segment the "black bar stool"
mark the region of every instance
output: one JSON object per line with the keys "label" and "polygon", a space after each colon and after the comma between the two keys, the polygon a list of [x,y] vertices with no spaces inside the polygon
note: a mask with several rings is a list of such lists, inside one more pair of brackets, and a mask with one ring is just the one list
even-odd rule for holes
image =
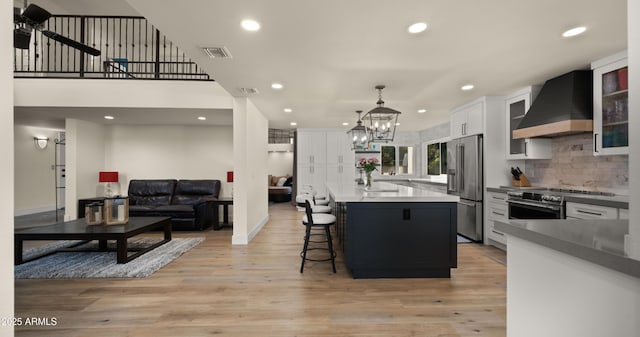
{"label": "black bar stool", "polygon": [[[333,272],[336,273],[335,261],[336,253],[333,248],[332,239],[330,231],[330,227],[336,223],[336,218],[333,214],[315,213],[314,214],[309,200],[305,200],[305,209],[306,215],[304,216],[302,221],[306,228],[306,230],[303,250],[301,253],[302,262],[301,263],[300,272],[303,273],[305,261],[331,261],[332,263]],[[310,241],[311,233],[312,229],[324,229],[326,237],[326,241]],[[322,259],[311,258],[307,257],[307,252],[311,250],[327,250],[329,253],[329,257]],[[323,243],[326,242],[328,247],[327,248],[321,247],[309,247],[309,243]]]}

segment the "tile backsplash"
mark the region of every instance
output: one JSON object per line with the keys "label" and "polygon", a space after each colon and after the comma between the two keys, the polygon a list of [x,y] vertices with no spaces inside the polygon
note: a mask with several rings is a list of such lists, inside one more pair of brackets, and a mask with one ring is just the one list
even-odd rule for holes
{"label": "tile backsplash", "polygon": [[629,181],[628,156],[624,155],[600,156],[593,156],[593,138],[591,133],[579,134],[559,137],[552,139],[552,160],[527,160],[525,167],[525,173],[533,186],[556,187],[561,188],[608,192],[624,195],[628,195]]}

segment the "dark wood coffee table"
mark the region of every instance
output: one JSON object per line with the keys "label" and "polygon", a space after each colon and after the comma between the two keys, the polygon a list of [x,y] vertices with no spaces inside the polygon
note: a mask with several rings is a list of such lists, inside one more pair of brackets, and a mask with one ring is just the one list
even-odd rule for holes
{"label": "dark wood coffee table", "polygon": [[[95,240],[99,241],[98,251],[107,251],[107,240],[116,240],[117,263],[120,264],[126,263],[159,246],[171,241],[171,222],[170,217],[131,217],[126,225],[87,225],[84,219],[58,223],[51,225],[40,227],[32,228],[15,232],[14,246],[15,256],[15,266],[43,256],[39,256],[27,261],[23,260],[23,241],[28,240],[85,240],[90,241]],[[164,231],[164,240],[143,249],[137,250],[133,254],[128,255],[129,250],[127,249],[128,238],[156,229]]]}

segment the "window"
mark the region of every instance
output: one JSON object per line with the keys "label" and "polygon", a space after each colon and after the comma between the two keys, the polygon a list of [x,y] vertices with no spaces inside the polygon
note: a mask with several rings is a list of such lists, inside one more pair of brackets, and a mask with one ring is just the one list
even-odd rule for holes
{"label": "window", "polygon": [[427,165],[427,175],[442,175],[446,174],[447,165],[446,160],[447,151],[445,142],[440,143],[436,143],[428,144],[426,149]]}
{"label": "window", "polygon": [[414,166],[414,148],[411,146],[381,146],[381,174],[386,175],[412,175]]}
{"label": "window", "polygon": [[386,175],[395,175],[395,155],[396,151],[395,146],[381,146],[381,154],[382,158],[381,163],[381,174]]}

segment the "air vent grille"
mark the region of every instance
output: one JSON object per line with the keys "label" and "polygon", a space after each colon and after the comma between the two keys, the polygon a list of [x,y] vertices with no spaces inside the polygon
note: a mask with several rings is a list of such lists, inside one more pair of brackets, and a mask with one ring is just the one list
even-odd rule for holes
{"label": "air vent grille", "polygon": [[259,92],[257,88],[240,88],[239,91],[244,95],[251,95],[258,94]]}
{"label": "air vent grille", "polygon": [[225,47],[202,47],[202,49],[208,57],[212,58],[213,59],[219,59],[232,58],[232,56],[228,49]]}

